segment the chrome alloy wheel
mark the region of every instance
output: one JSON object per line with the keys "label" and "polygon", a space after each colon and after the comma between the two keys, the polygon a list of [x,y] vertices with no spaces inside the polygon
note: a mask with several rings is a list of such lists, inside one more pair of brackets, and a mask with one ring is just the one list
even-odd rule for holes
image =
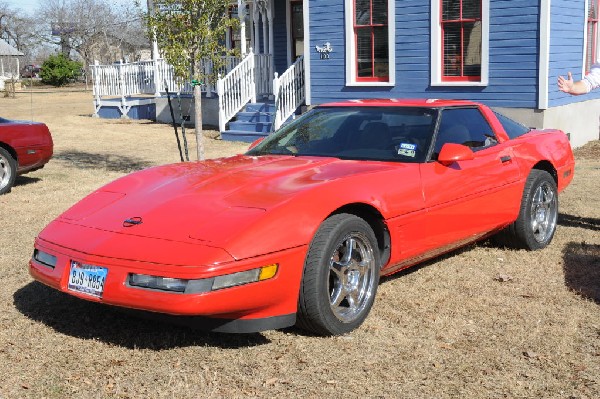
{"label": "chrome alloy wheel", "polygon": [[533,196],[531,204],[531,226],[534,238],[538,242],[544,242],[555,230],[557,218],[557,197],[555,191],[551,185],[544,181],[536,190]]}
{"label": "chrome alloy wheel", "polygon": [[6,158],[0,153],[0,189],[4,188],[5,186],[9,184],[11,177],[12,173],[13,173],[9,163],[9,160]]}
{"label": "chrome alloy wheel", "polygon": [[334,315],[343,323],[350,323],[360,317],[365,309],[369,305],[374,286],[373,281],[378,271],[372,247],[367,237],[359,232],[352,232],[345,237],[334,251],[329,261],[329,281],[328,285],[330,306]]}

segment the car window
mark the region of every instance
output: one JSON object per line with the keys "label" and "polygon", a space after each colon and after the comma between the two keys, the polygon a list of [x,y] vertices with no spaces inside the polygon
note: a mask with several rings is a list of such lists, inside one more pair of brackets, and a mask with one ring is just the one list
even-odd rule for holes
{"label": "car window", "polygon": [[370,107],[358,106],[356,107],[317,107],[271,135],[246,154],[251,155],[287,154],[292,155],[331,156],[346,159],[357,159],[408,162],[424,162],[433,134],[438,112],[436,109],[417,107]]}
{"label": "car window", "polygon": [[474,152],[490,146],[497,144],[497,140],[490,125],[477,108],[457,108],[453,109],[443,109],[433,154],[433,158],[436,159],[443,145],[447,143],[455,143],[464,145],[470,147]]}
{"label": "car window", "polygon": [[497,118],[502,125],[509,138],[512,139],[516,138],[530,131],[531,129],[503,115],[497,112],[494,112]]}

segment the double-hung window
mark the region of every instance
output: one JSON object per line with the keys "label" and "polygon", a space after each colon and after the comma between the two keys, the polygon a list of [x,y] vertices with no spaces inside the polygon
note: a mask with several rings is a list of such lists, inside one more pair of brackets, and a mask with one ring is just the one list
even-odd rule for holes
{"label": "double-hung window", "polygon": [[598,24],[599,20],[598,16],[600,0],[589,0],[588,6],[587,25],[587,29],[585,63],[585,74],[589,73],[592,65],[597,62],[598,54]]}
{"label": "double-hung window", "polygon": [[432,0],[432,85],[487,85],[488,76],[489,0]]}
{"label": "double-hung window", "polygon": [[394,35],[395,27],[393,15],[395,2],[391,0],[346,0],[345,8],[346,18],[346,81],[348,85],[393,85],[395,76],[394,69],[395,65],[394,58]]}

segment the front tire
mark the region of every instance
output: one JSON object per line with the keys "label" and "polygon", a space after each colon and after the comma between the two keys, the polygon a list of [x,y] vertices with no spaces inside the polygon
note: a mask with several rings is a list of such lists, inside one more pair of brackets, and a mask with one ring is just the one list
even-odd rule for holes
{"label": "front tire", "polygon": [[352,214],[337,214],[326,219],[319,228],[310,245],[305,263],[299,299],[297,326],[321,335],[340,335],[358,328],[366,318],[373,304],[379,281],[380,259],[376,238],[371,226],[364,220]]}
{"label": "front tire", "polygon": [[17,165],[16,161],[8,151],[0,146],[0,195],[10,192],[16,178],[16,173]]}
{"label": "front tire", "polygon": [[500,242],[516,248],[536,250],[546,247],[551,241],[555,233],[558,214],[558,194],[556,182],[548,172],[541,170],[533,169],[527,179],[522,199],[519,215],[516,221],[500,234]]}

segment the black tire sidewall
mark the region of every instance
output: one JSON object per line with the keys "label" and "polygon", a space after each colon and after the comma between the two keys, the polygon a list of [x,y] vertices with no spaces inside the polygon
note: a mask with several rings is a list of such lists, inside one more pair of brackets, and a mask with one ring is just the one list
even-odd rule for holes
{"label": "black tire sidewall", "polygon": [[[375,235],[369,224],[364,220],[354,215],[346,214],[338,214],[327,219],[321,226],[310,244],[305,264],[300,300],[310,300],[315,306],[308,310],[304,316],[310,318],[314,327],[310,328],[315,332],[324,335],[339,335],[352,331],[361,325],[367,317],[374,302],[379,281],[380,256]],[[349,234],[363,234],[370,243],[377,268],[372,280],[371,296],[361,314],[351,322],[345,323],[338,319],[331,309],[329,301],[329,261],[332,254]],[[314,279],[310,279],[308,275],[313,273],[317,274]]]}
{"label": "black tire sidewall", "polygon": [[[558,195],[556,183],[552,177],[548,172],[540,170],[532,170],[532,171],[526,183],[525,190],[520,212],[519,218],[517,222],[517,231],[522,244],[528,249],[533,250],[545,248],[552,240],[556,229],[556,223],[558,215]],[[556,204],[555,213],[555,222],[552,230],[543,241],[539,242],[534,237],[534,233],[531,225],[532,211],[532,203],[535,193],[545,182],[552,188]]]}
{"label": "black tire sidewall", "polygon": [[6,159],[7,159],[8,163],[11,173],[8,183],[5,187],[0,187],[0,195],[10,192],[14,183],[16,178],[17,166],[16,160],[13,157],[5,148],[0,147],[0,155]]}

